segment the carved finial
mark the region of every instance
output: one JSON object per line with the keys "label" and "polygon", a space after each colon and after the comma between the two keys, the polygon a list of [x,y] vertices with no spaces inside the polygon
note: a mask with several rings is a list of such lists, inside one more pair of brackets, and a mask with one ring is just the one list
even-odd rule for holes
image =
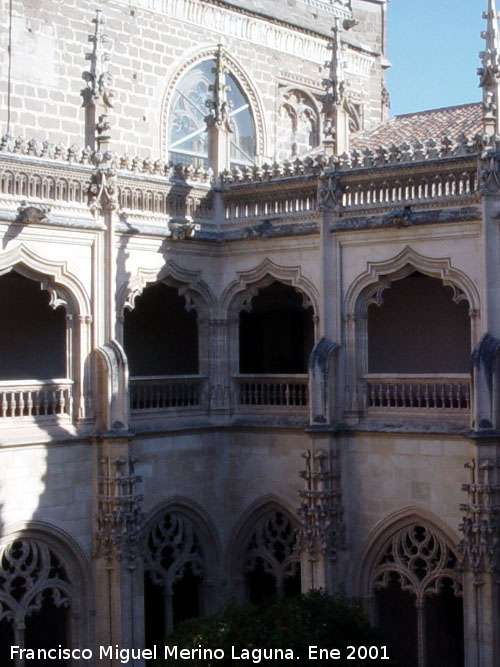
{"label": "carved finial", "polygon": [[[344,75],[345,59],[345,47],[342,43],[341,36],[341,26],[340,19],[336,18],[332,29],[333,37],[327,46],[331,53],[331,60],[325,63],[325,67],[328,67],[328,76],[322,81],[327,93],[322,97],[324,121],[324,146],[326,154],[340,154],[349,150],[348,139],[349,132],[348,125],[348,113],[346,103],[348,83]],[[356,25],[358,21],[345,19],[342,24],[343,30],[348,30]]]}
{"label": "carved finial", "polygon": [[486,132],[490,136],[500,132],[500,126],[498,112],[500,97],[499,89],[500,83],[500,34],[498,24],[498,13],[496,7],[495,0],[488,0],[488,11],[483,13],[483,18],[487,20],[487,30],[480,33],[486,43],[484,51],[479,54],[482,62],[482,67],[478,69],[478,74],[480,78],[480,85],[483,89],[483,118]]}
{"label": "carved finial", "polygon": [[224,60],[222,45],[219,43],[215,60],[216,64],[212,71],[215,75],[215,82],[209,86],[209,90],[212,94],[212,98],[206,101],[206,105],[209,110],[209,115],[205,118],[208,125],[215,125],[220,129],[224,129],[229,132],[233,131],[232,123],[230,113],[232,106],[232,102],[228,100],[227,94],[230,89],[226,82],[226,75],[228,71],[225,65]]}
{"label": "carved finial", "polygon": [[93,44],[92,52],[86,54],[86,60],[90,61],[90,69],[81,75],[88,85],[80,92],[83,98],[82,106],[86,108],[86,144],[95,147],[96,141],[98,149],[105,149],[109,141],[108,131],[109,125],[107,114],[107,110],[113,107],[114,90],[112,89],[113,81],[113,76],[108,70],[107,64],[111,56],[106,47],[112,40],[101,31],[105,22],[101,10],[96,10],[96,16],[92,21],[95,25],[94,35],[88,35],[88,41]]}

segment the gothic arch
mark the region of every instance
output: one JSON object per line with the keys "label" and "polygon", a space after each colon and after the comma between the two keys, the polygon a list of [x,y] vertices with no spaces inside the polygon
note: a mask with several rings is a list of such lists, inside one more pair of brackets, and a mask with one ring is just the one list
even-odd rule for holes
{"label": "gothic arch", "polygon": [[[213,44],[193,49],[176,62],[173,68],[173,73],[168,80],[162,102],[161,112],[160,135],[161,158],[168,161],[168,139],[167,135],[169,106],[173,91],[184,73],[199,62],[215,57],[219,44]],[[264,106],[260,94],[238,61],[223,48],[223,56],[230,72],[237,79],[250,103],[255,123],[257,154],[257,162],[261,162],[262,158],[269,155],[268,138],[266,127]]]}
{"label": "gothic arch", "polygon": [[253,502],[243,513],[232,530],[226,553],[226,568],[230,573],[232,589],[240,598],[244,597],[245,582],[243,578],[247,559],[263,556],[261,544],[249,551],[249,544],[252,539],[254,532],[258,532],[273,516],[281,515],[286,523],[293,529],[294,534],[288,535],[288,554],[282,563],[274,562],[271,552],[266,560],[269,566],[277,580],[281,579],[300,565],[300,558],[298,552],[294,548],[296,533],[299,527],[299,522],[292,507],[285,501],[274,494],[269,494]]}
{"label": "gothic arch", "polygon": [[0,276],[14,269],[25,277],[41,282],[42,289],[47,290],[50,294],[51,299],[50,303],[51,307],[56,308],[61,305],[65,306],[70,315],[84,317],[90,317],[91,313],[90,301],[83,285],[75,275],[68,271],[66,261],[47,260],[37,254],[22,244],[0,254]]}
{"label": "gothic arch", "polygon": [[[147,615],[160,604],[157,610],[162,628],[159,634],[164,636],[173,630],[179,601],[183,603],[187,594],[189,598],[188,604],[195,604],[187,615],[176,619],[215,611],[217,605],[216,588],[219,582],[220,548],[217,532],[208,514],[196,503],[184,497],[173,497],[155,507],[146,523],[144,531],[144,556],[145,598],[152,594],[153,607],[146,605],[146,636],[151,638],[151,624],[157,628],[152,633],[158,633],[158,618]],[[185,586],[187,576],[187,591],[177,586]]]}
{"label": "gothic arch", "polygon": [[368,305],[375,302],[380,302],[383,290],[389,287],[392,281],[404,278],[416,269],[427,276],[441,279],[444,285],[451,287],[454,291],[454,298],[457,302],[463,299],[467,299],[473,312],[478,313],[480,306],[479,292],[470,278],[464,273],[452,267],[450,258],[431,258],[421,255],[407,245],[398,255],[391,259],[380,262],[368,262],[366,271],[353,282],[347,293],[345,301],[345,312],[347,318],[359,316],[363,316]]}
{"label": "gothic arch", "polygon": [[135,276],[121,286],[117,296],[117,311],[121,314],[124,309],[133,310],[135,306],[135,301],[148,285],[161,282],[178,289],[180,295],[185,297],[187,311],[196,307],[200,318],[210,318],[216,315],[216,300],[208,285],[201,279],[199,271],[191,271],[180,267],[170,259],[160,270],[143,267],[139,268]]}
{"label": "gothic arch", "polygon": [[317,289],[311,281],[302,275],[300,265],[289,267],[279,265],[266,257],[257,268],[238,272],[238,278],[227,286],[221,298],[221,309],[223,317],[233,317],[245,308],[249,308],[251,298],[256,295],[258,289],[267,286],[276,280],[292,287],[303,294],[304,308],[312,306],[315,319],[317,319],[319,312],[319,294]]}
{"label": "gothic arch", "polygon": [[74,381],[73,412],[78,419],[86,416],[84,393],[85,362],[91,350],[91,332],[92,310],[90,300],[85,288],[78,278],[67,269],[67,262],[45,259],[28,248],[23,243],[0,254],[0,276],[14,270],[25,277],[40,283],[42,290],[46,290],[50,296],[50,306],[55,309],[60,306],[64,306],[66,310],[66,360],[67,374]]}
{"label": "gothic arch", "polygon": [[[374,580],[377,575],[377,567],[379,559],[390,544],[391,540],[403,530],[415,525],[420,525],[439,538],[444,546],[457,556],[459,536],[446,524],[435,515],[424,508],[417,506],[410,506],[397,511],[378,523],[366,539],[356,570],[355,580],[358,584],[358,594],[361,598],[370,599],[373,594]],[[457,583],[461,583],[462,578],[458,570],[452,577]]]}
{"label": "gothic arch", "polygon": [[[15,622],[23,624],[23,620],[18,615],[26,615],[26,608],[33,606],[34,611],[39,608],[34,600],[47,589],[54,591],[56,605],[70,605],[69,623],[70,627],[70,642],[73,648],[91,646],[92,589],[90,565],[81,548],[71,536],[56,526],[44,522],[29,521],[6,525],[0,540],[0,561],[5,560],[15,568],[18,577],[35,577],[37,581],[31,581],[32,585],[28,585],[23,596],[15,602],[13,618]],[[48,574],[49,564],[47,559],[60,564],[64,569],[67,578]],[[0,601],[9,606],[8,592],[2,591],[2,587],[8,587],[8,578],[0,589]],[[27,558],[32,566],[27,568],[16,562]],[[40,569],[35,572],[34,564]],[[11,546],[18,546],[14,551]]]}
{"label": "gothic arch", "polygon": [[156,505],[151,511],[145,522],[144,534],[147,535],[157,522],[166,514],[170,512],[174,512],[186,517],[195,527],[198,532],[202,544],[206,551],[207,582],[212,586],[216,584],[219,578],[219,570],[221,563],[221,548],[219,536],[216,527],[211,518],[204,508],[189,498],[181,496],[174,496]]}

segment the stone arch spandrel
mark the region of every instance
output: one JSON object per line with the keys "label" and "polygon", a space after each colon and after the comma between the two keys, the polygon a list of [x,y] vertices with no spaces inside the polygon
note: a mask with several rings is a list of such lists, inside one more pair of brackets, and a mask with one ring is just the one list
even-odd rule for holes
{"label": "stone arch spandrel", "polygon": [[[168,118],[170,102],[174,90],[181,78],[188,70],[199,62],[214,58],[220,45],[214,43],[202,47],[198,47],[189,51],[176,61],[172,67],[172,73],[166,84],[161,109],[160,138],[161,154],[162,160],[168,160]],[[266,116],[263,102],[260,93],[247,74],[245,69],[223,46],[222,51],[225,62],[230,72],[237,80],[250,103],[256,131],[257,159],[270,156],[268,133],[265,120]]]}
{"label": "stone arch spandrel", "polygon": [[373,579],[378,561],[392,538],[402,530],[416,524],[422,525],[441,538],[454,555],[457,555],[460,538],[458,534],[436,515],[423,507],[411,506],[398,510],[379,522],[370,533],[366,539],[355,569],[355,582],[357,582],[357,594],[364,599],[370,599],[373,594]]}

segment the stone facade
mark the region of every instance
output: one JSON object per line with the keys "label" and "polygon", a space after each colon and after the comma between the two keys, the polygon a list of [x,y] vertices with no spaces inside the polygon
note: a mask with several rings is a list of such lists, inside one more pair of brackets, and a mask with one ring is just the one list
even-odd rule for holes
{"label": "stone facade", "polygon": [[[314,587],[361,596],[374,621],[386,626],[405,594],[413,601],[414,641],[403,658],[407,665],[498,666],[498,640],[498,350],[500,345],[498,247],[499,166],[498,71],[499,36],[494,1],[490,0],[482,72],[484,103],[386,121],[385,0],[299,0],[292,2],[193,0],[104,0],[96,13],[91,2],[15,1],[3,1],[2,60],[0,174],[0,338],[3,350],[0,367],[0,562],[4,572],[29,560],[57,570],[56,578],[40,576],[37,603],[51,619],[68,618],[68,633],[49,636],[54,645],[139,647],[158,638],[185,616],[216,610],[232,595],[253,598],[271,588],[285,594]],[[41,639],[36,618],[17,610],[16,624],[0,614],[1,643],[31,647]],[[441,614],[458,619],[450,632],[425,636],[424,627],[439,624]],[[0,579],[1,603],[11,609],[10,578]],[[119,665],[112,657],[83,664]],[[178,602],[183,596],[197,602],[187,609]],[[452,117],[458,130],[447,134]]]}

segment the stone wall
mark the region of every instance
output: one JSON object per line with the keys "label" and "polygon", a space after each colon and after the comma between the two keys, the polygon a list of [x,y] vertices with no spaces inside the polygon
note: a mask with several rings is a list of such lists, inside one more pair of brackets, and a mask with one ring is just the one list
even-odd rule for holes
{"label": "stone wall", "polygon": [[[105,31],[112,39],[112,57],[109,67],[114,76],[115,108],[111,111],[113,147],[117,152],[167,158],[164,144],[166,92],[179,69],[196,60],[205,49],[214,49],[220,41],[253,86],[264,115],[267,141],[260,152],[261,159],[274,159],[278,104],[277,95],[279,83],[293,84],[317,96],[322,94],[323,65],[328,56],[326,37],[248,14],[239,9],[216,5],[198,0],[183,0],[156,2],[142,0],[132,6],[123,0],[105,0],[99,5],[107,22]],[[52,0],[15,0],[13,4],[12,28],[11,99],[11,133],[82,146],[84,142],[84,111],[81,107],[82,72],[88,68],[84,55],[92,49],[87,36],[93,32],[94,2],[69,0],[61,4]],[[359,16],[365,21],[345,37],[353,46],[349,48],[347,68],[353,91],[363,97],[365,124],[370,125],[381,121],[381,80],[380,53],[382,28],[380,6],[370,7]],[[0,36],[3,57],[0,67],[0,75],[3,83],[0,89],[0,124],[5,132],[7,125],[8,23],[5,19]],[[8,1],[2,0],[4,17],[8,17]]]}

